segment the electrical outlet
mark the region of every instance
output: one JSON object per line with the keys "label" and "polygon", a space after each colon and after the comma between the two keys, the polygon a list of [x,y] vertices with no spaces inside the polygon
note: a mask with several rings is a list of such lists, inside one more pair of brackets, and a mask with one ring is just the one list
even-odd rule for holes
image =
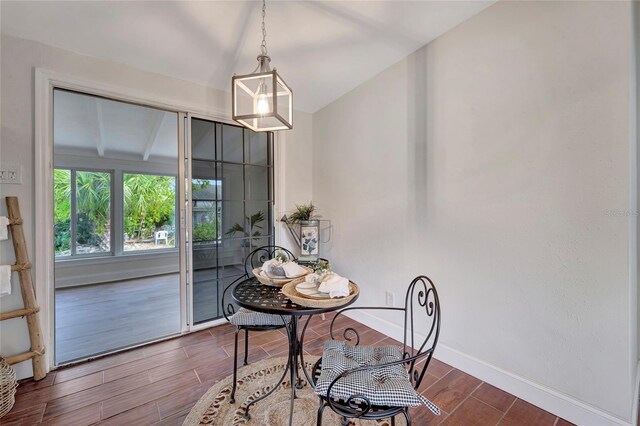
{"label": "electrical outlet", "polygon": [[22,184],[22,166],[18,165],[2,164],[0,167],[0,183],[5,184]]}
{"label": "electrical outlet", "polygon": [[386,304],[387,306],[391,306],[393,307],[395,303],[395,295],[393,292],[387,291],[385,292],[386,300]]}

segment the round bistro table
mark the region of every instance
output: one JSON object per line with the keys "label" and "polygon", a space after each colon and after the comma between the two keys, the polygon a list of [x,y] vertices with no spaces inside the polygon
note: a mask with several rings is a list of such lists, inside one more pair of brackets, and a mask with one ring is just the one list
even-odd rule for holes
{"label": "round bistro table", "polygon": [[[287,372],[290,372],[291,388],[291,393],[289,425],[292,426],[294,403],[296,396],[295,389],[302,389],[302,381],[299,375],[299,366],[301,367],[309,385],[311,386],[312,381],[304,365],[303,343],[306,329],[312,316],[341,309],[355,302],[358,296],[342,304],[327,308],[314,308],[304,307],[294,303],[283,294],[280,288],[261,284],[256,278],[252,277],[241,282],[232,290],[232,297],[239,306],[254,311],[272,314],[280,315],[284,322],[288,324],[287,331],[289,344],[288,363],[282,376],[269,392],[249,404],[245,411],[244,418],[250,419],[249,409],[253,405],[272,394],[286,378]],[[298,323],[301,316],[308,316],[302,331],[298,337]]]}

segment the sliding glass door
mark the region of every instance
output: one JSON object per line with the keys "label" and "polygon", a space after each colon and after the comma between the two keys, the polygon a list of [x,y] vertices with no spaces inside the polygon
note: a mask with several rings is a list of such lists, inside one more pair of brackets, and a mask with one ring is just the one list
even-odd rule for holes
{"label": "sliding glass door", "polygon": [[225,287],[244,273],[243,260],[254,248],[274,243],[273,184],[273,133],[253,133],[242,127],[195,117],[187,113],[164,110],[61,89],[54,89],[54,200],[55,290],[55,363],[59,365],[123,349],[185,332],[222,316],[220,298]]}
{"label": "sliding glass door", "polygon": [[244,273],[243,261],[250,251],[257,247],[274,243],[273,192],[273,135],[269,133],[256,133],[238,126],[190,117],[190,140],[191,182],[191,270],[193,323],[198,324],[222,317],[220,298],[225,287]]}
{"label": "sliding glass door", "polygon": [[55,296],[55,362],[59,365],[178,334],[182,331],[184,311],[181,307],[180,228],[176,226],[178,214],[179,149],[178,113],[57,89],[54,93],[54,194]]}

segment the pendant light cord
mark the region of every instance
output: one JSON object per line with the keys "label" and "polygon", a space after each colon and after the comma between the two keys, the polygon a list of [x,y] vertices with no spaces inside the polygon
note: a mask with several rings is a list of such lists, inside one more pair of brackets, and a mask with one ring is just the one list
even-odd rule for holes
{"label": "pendant light cord", "polygon": [[267,56],[266,34],[265,18],[266,14],[266,0],[263,0],[262,11],[262,34],[261,53],[262,55]]}

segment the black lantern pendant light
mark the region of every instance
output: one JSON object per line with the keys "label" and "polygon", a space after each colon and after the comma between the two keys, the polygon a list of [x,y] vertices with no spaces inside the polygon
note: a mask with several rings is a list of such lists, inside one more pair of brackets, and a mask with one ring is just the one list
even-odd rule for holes
{"label": "black lantern pendant light", "polygon": [[261,51],[257,58],[258,66],[251,74],[241,75],[234,75],[232,79],[232,119],[257,132],[283,130],[292,129],[292,92],[274,68],[273,71],[270,66],[271,59],[267,54],[265,21],[266,9],[266,4],[263,0],[262,13],[262,43],[260,47]]}

